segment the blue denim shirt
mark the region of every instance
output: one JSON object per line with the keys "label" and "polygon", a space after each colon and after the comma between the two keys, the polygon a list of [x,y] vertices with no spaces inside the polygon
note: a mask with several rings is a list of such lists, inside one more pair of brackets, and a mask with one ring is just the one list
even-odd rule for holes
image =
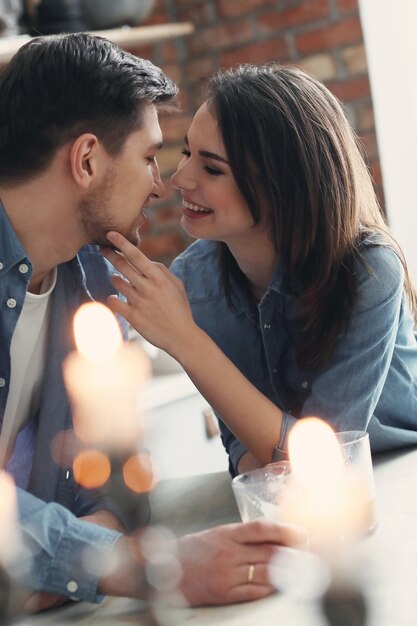
{"label": "blue denim shirt", "polygon": [[[104,301],[114,290],[108,278],[114,271],[111,265],[99,253],[96,246],[85,246],[74,259],[58,266],[56,285],[52,295],[45,368],[43,377],[40,409],[35,419],[35,432],[18,453],[16,472],[15,476],[19,485],[24,485],[32,494],[45,501],[55,501],[65,506],[79,516],[89,515],[100,509],[112,510],[124,523],[127,528],[131,527],[130,519],[104,490],[84,489],[79,487],[74,480],[72,465],[75,452],[72,437],[61,437],[62,432],[71,433],[73,427],[71,410],[62,375],[62,363],[68,353],[75,348],[72,333],[73,315],[80,305],[93,299]],[[32,272],[32,264],[16,234],[0,201],[0,425],[2,422],[8,394],[11,368],[10,359],[10,346],[14,330],[21,311]],[[150,516],[147,495],[139,495],[137,501],[145,524]],[[127,336],[126,323],[122,326]]]}
{"label": "blue denim shirt", "polygon": [[[232,281],[235,310],[228,308],[223,289],[215,242],[201,240],[194,243],[173,262],[171,269],[184,283],[196,323],[209,335],[236,366],[257,388],[284,412],[280,438],[277,448],[285,453],[289,431],[299,417],[318,416],[329,422],[336,431],[356,429],[369,430],[372,451],[377,452],[417,444],[417,338],[412,317],[403,292],[403,268],[396,254],[387,247],[368,247],[364,255],[367,267],[358,263],[355,269],[359,288],[359,297],[347,334],[341,334],[329,366],[321,372],[298,368],[295,355],[295,341],[299,333],[299,310],[297,300],[284,290],[282,272],[279,267],[261,302],[257,305]],[[235,473],[240,458],[247,450],[220,419],[222,440],[229,455],[231,473]],[[225,380],[224,393],[228,392]]]}
{"label": "blue denim shirt", "polygon": [[96,568],[96,573],[87,570],[84,563],[91,562],[98,564],[106,562],[106,558],[113,548],[116,542],[122,535],[115,531],[93,524],[80,521],[64,507],[55,503],[47,504],[25,491],[17,489],[17,499],[21,536],[24,548],[25,563],[22,563],[22,554],[16,567],[11,569],[11,574],[17,583],[35,590],[65,595],[76,599],[94,602],[101,600],[102,596],[96,594],[99,577],[98,571],[103,571],[103,567]]}

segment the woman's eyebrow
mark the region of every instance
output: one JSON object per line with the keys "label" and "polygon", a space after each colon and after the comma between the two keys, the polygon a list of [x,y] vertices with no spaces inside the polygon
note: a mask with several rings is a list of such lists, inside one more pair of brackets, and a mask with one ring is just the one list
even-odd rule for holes
{"label": "woman's eyebrow", "polygon": [[[208,151],[204,150],[200,150],[199,149],[198,154],[203,157],[213,159],[224,163],[229,165],[229,164],[228,160],[215,153]],[[189,145],[188,138],[187,134],[184,138],[184,141],[187,146]]]}

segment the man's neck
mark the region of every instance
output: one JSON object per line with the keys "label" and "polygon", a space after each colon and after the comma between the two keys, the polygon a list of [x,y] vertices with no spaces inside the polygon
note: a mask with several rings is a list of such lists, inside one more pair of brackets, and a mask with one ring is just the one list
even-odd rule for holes
{"label": "man's neck", "polygon": [[0,187],[0,198],[10,221],[33,266],[33,272],[29,289],[32,293],[38,293],[42,281],[51,270],[58,265],[69,260],[75,256],[81,246],[85,243],[81,238],[74,216],[76,201],[70,201],[70,192],[60,186],[51,184],[52,177],[46,179],[42,175],[37,178],[24,184],[12,186]]}
{"label": "man's neck", "polygon": [[50,272],[46,272],[39,275],[40,274],[33,274],[27,290],[31,293],[37,295],[39,295],[41,291],[41,287],[43,282]]}

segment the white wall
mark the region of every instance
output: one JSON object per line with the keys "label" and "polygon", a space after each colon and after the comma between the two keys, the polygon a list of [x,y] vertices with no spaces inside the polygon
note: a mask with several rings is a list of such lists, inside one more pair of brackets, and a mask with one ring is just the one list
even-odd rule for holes
{"label": "white wall", "polygon": [[359,0],[362,24],[367,54],[381,164],[388,217],[389,222],[397,239],[404,249],[412,277],[417,284],[417,0]]}

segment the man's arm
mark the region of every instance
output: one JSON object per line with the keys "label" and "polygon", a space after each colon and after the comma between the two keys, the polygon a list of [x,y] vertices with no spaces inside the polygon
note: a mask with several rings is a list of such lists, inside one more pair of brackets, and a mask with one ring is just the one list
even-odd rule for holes
{"label": "man's arm", "polygon": [[[14,578],[17,583],[35,590],[95,602],[100,600],[100,594],[129,597],[146,598],[149,588],[147,582],[148,566],[141,549],[141,535],[126,537],[115,531],[77,519],[72,513],[56,503],[45,503],[26,492],[17,490],[21,532],[28,561],[32,558],[32,565],[26,572],[20,567]],[[184,536],[175,543],[167,542],[166,550],[176,555],[179,566],[179,575],[176,585],[185,602],[191,606],[222,604],[252,600],[266,596],[276,591],[269,581],[268,564],[281,545],[298,545],[306,539],[295,529],[263,520],[253,522],[225,525],[199,533]],[[44,607],[29,603],[26,608],[37,610]]]}
{"label": "man's arm", "polygon": [[[17,489],[17,502],[21,537],[24,551],[23,555],[32,566],[12,573],[19,584],[34,590],[58,594],[95,602],[99,600],[98,584],[99,579],[116,544],[122,535],[114,530],[86,522],[77,518],[67,509],[57,503],[46,503],[25,491]],[[87,566],[95,562],[99,567],[93,569]]]}

